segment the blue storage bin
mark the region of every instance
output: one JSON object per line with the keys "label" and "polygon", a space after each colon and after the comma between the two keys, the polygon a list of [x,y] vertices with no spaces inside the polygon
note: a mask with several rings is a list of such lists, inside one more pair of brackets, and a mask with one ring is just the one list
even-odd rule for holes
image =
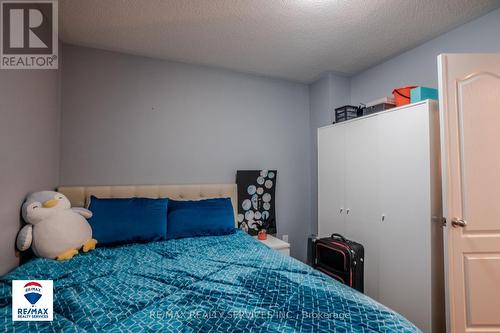
{"label": "blue storage bin", "polygon": [[428,99],[438,100],[438,90],[433,88],[422,87],[419,87],[412,89],[410,94],[411,96],[411,103],[414,103],[422,101]]}

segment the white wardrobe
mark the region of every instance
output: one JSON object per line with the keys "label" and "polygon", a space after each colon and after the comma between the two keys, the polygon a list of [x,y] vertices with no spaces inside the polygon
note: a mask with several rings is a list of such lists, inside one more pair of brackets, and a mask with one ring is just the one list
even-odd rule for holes
{"label": "white wardrobe", "polygon": [[437,102],[429,100],[364,117],[324,127],[318,129],[318,237],[327,237],[335,232],[365,245],[365,293],[390,308],[400,313],[415,324],[424,332],[445,332],[443,258],[441,192],[439,148],[439,119]]}

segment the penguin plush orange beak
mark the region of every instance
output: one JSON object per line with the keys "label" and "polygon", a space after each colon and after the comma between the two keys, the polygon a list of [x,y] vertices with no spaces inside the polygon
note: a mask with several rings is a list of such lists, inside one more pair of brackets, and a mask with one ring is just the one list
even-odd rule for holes
{"label": "penguin plush orange beak", "polygon": [[48,200],[42,203],[42,207],[45,208],[51,208],[57,205],[59,201],[56,199],[50,199],[52,200]]}

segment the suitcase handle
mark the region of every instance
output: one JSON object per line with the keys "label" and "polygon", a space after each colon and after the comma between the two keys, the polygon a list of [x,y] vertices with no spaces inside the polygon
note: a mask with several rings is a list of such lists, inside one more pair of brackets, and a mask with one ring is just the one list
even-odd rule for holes
{"label": "suitcase handle", "polygon": [[331,236],[331,238],[336,238],[342,240],[343,242],[347,242],[346,238],[340,234],[336,233],[333,233]]}

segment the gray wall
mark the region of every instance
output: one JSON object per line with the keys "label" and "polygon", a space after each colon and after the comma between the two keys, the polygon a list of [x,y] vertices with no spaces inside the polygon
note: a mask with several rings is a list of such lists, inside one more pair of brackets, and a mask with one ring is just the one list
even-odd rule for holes
{"label": "gray wall", "polygon": [[386,96],[390,96],[395,87],[411,85],[419,85],[437,88],[437,56],[442,53],[449,53],[500,52],[500,8],[485,15],[389,60],[347,79],[331,74],[327,74],[309,86],[310,90],[311,178],[311,232],[315,233],[317,229],[317,151],[316,138],[317,128],[329,124],[331,120],[331,112],[333,108],[346,104],[357,105],[361,102],[368,102]]}
{"label": "gray wall", "polygon": [[60,119],[59,70],[0,70],[0,77],[0,224],[0,276],[19,264],[19,259],[15,255],[15,239],[21,225],[20,207],[27,193],[33,191],[53,188],[58,185],[59,175],[59,123]]}
{"label": "gray wall", "polygon": [[351,102],[356,105],[361,102],[367,102],[385,96],[389,96],[394,88],[409,85],[419,85],[437,88],[437,56],[442,53],[477,53],[500,52],[500,8],[488,14],[459,27],[415,48],[361,73],[351,78]]}
{"label": "gray wall", "polygon": [[[294,257],[305,259],[305,236],[317,229],[317,164],[316,129],[331,122],[331,110],[350,101],[354,104],[389,95],[394,87],[412,84],[437,87],[436,56],[444,52],[500,52],[500,8],[351,78],[328,74],[310,86],[197,66],[193,66],[64,45],[63,89],[62,140],[59,140],[59,80],[57,71],[0,71],[0,108],[2,119],[0,126],[0,185],[3,190],[0,196],[0,224],[2,228],[0,244],[0,274],[18,263],[14,253],[15,236],[20,225],[19,206],[27,192],[57,186],[59,177],[59,161],[61,166],[60,183],[65,184],[96,184],[233,182],[236,169],[278,168],[279,174],[277,211],[279,234],[289,234]],[[62,143],[60,160],[58,146]]]}
{"label": "gray wall", "polygon": [[333,109],[336,107],[349,104],[350,93],[349,88],[349,78],[343,77],[329,73],[309,86],[310,110],[310,138],[311,160],[311,194],[310,198],[311,206],[311,225],[310,234],[317,234],[317,202],[318,198],[317,191],[317,183],[318,179],[317,166],[317,128],[331,124],[333,120]]}
{"label": "gray wall", "polygon": [[93,49],[63,45],[63,57],[61,183],[65,185],[116,184],[161,184],[234,182],[236,170],[274,168],[278,169],[277,210],[278,235],[289,234],[292,256],[304,260],[306,251],[305,239],[310,227],[309,190],[310,186],[309,105],[307,85],[236,73],[228,71],[157,60]]}

